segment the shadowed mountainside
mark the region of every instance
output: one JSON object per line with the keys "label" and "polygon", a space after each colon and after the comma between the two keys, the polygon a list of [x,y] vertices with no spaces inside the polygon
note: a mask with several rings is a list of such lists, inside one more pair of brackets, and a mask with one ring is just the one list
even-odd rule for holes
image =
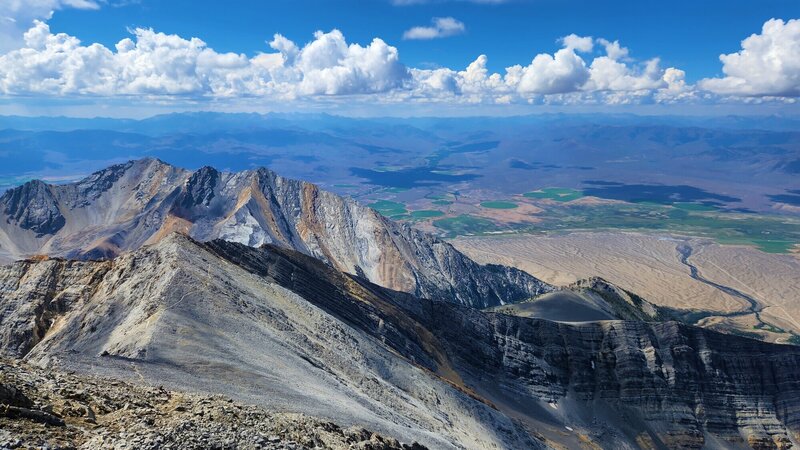
{"label": "shadowed mountainside", "polygon": [[2,268],[2,350],[35,362],[212,392],[216,391],[272,407],[337,418],[344,425],[358,423],[404,440],[416,440],[433,448],[466,447],[534,448],[556,444],[573,448],[591,444],[606,448],[786,448],[797,443],[800,426],[800,348],[768,344],[670,322],[615,321],[569,324],[483,312],[455,304],[428,300],[379,287],[359,277],[345,274],[307,255],[277,245],[256,248],[219,240],[203,243],[173,234],[155,244],[109,261],[79,262],[55,259],[19,262]]}

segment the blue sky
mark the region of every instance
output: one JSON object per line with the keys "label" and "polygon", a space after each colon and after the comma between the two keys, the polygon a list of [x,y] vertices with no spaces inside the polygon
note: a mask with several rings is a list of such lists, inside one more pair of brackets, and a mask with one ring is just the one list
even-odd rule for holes
{"label": "blue sky", "polygon": [[[142,0],[120,7],[106,7],[96,10],[69,9],[58,12],[49,22],[54,31],[66,32],[88,42],[100,42],[112,47],[132,27],[148,27],[165,33],[200,37],[218,51],[244,52],[250,54],[268,50],[265,43],[275,33],[280,33],[300,44],[309,41],[316,30],[340,29],[350,41],[365,43],[377,36],[397,47],[405,63],[417,67],[429,64],[447,67],[464,67],[481,54],[489,55],[489,68],[496,71],[512,65],[528,62],[538,53],[557,50],[557,39],[572,33],[618,40],[631,49],[632,56],[643,58],[660,57],[665,64],[682,67],[690,81],[721,74],[720,54],[738,51],[740,40],[758,31],[766,20],[773,18],[800,18],[800,0],[674,0],[670,1],[522,0],[496,4],[484,4],[465,1],[443,1],[401,6],[382,0],[300,0],[238,1]],[[463,35],[425,41],[402,40],[403,32],[413,26],[428,25],[433,17],[453,17],[464,23],[467,31]]]}
{"label": "blue sky", "polygon": [[[73,105],[115,107],[251,109],[337,109],[357,103],[361,111],[415,105],[428,114],[460,108],[524,111],[544,107],[592,107],[612,110],[633,105],[669,105],[680,110],[703,106],[794,111],[800,91],[800,20],[800,2],[793,0],[676,0],[671,2],[562,0],[280,0],[270,1],[106,0],[10,0],[0,6],[0,113],[22,112],[46,106],[48,111]],[[721,62],[720,54],[732,55]]]}

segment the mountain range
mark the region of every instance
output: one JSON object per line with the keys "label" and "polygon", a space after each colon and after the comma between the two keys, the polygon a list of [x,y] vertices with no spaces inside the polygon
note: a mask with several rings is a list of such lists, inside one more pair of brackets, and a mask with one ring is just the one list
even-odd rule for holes
{"label": "mountain range", "polygon": [[495,265],[480,266],[443,241],[402,224],[395,223],[352,200],[321,190],[313,184],[284,178],[264,168],[229,174],[206,166],[194,172],[174,167],[155,159],[143,159],[109,167],[75,183],[55,185],[32,181],[6,192],[0,199],[0,257],[15,259],[41,254],[77,259],[104,259],[155,242],[172,232],[182,232],[202,241],[219,238],[252,246],[273,244],[296,250],[319,259],[342,271],[361,276],[382,286],[428,298],[440,298],[473,306],[483,307],[521,300],[552,290],[550,286],[519,270]]}
{"label": "mountain range", "polygon": [[[184,390],[225,395],[237,401],[334,420],[341,426],[360,425],[406,442],[417,442],[430,448],[600,448],[789,449],[800,441],[800,348],[766,343],[673,322],[648,301],[596,278],[559,290],[521,271],[497,265],[479,265],[442,240],[384,218],[371,209],[306,183],[283,178],[265,169],[229,174],[207,167],[191,172],[148,158],[111,167],[76,183],[55,186],[35,180],[5,193],[0,200],[0,248],[12,262],[0,267],[0,353],[43,367]],[[573,314],[590,312],[593,317],[523,317],[525,301],[535,297],[577,305]],[[96,409],[98,399],[82,398],[80,403]]]}
{"label": "mountain range", "polygon": [[[0,116],[0,192],[36,177],[57,182],[74,181],[104,167],[136,158],[155,157],[195,170],[207,164],[229,172],[267,166],[286,176],[312,181],[332,191],[363,199],[381,197],[381,189],[404,189],[398,198],[420,209],[428,199],[453,193],[481,201],[500,200],[544,188],[592,189],[592,195],[621,200],[619,192],[598,189],[594,182],[659,186],[680,201],[714,201],[727,209],[796,215],[797,198],[791,197],[800,161],[796,120],[784,117],[705,117],[633,116],[621,114],[549,114],[505,117],[416,118],[354,118],[317,114],[231,114],[206,112],[161,115],[141,120]],[[648,196],[645,200],[664,202],[665,198]]]}

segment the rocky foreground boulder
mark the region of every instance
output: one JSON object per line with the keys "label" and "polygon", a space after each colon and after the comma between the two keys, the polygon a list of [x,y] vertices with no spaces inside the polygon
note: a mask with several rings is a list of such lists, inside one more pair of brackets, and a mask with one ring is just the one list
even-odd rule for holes
{"label": "rocky foreground boulder", "polygon": [[16,360],[0,359],[0,449],[48,448],[53,449],[117,449],[121,450],[192,449],[297,449],[425,450],[417,443],[405,444],[358,427],[343,428],[331,422],[297,414],[270,413],[259,407],[245,405],[221,396],[207,396],[167,390],[162,387],[148,387],[115,380],[39,368]]}

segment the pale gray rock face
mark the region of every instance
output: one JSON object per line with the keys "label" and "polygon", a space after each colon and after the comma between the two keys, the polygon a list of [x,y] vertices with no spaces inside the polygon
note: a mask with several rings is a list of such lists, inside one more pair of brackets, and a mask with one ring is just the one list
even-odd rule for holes
{"label": "pale gray rock face", "polygon": [[[2,267],[1,352],[18,356],[22,348],[31,362],[195,390],[225,393],[245,402],[335,419],[342,425],[360,424],[406,441],[416,440],[432,448],[535,448],[548,445],[579,449],[587,440],[602,448],[733,448],[784,449],[797,444],[800,425],[800,349],[725,335],[672,322],[615,321],[569,324],[483,312],[456,304],[416,298],[342,273],[313,258],[278,245],[258,249],[220,240],[201,243],[173,234],[156,244],[106,262],[29,261]],[[30,326],[23,318],[41,313],[25,305],[63,304],[38,333],[26,333]],[[606,287],[595,279],[590,287]]]}
{"label": "pale gray rock face", "polygon": [[32,182],[7,192],[0,201],[0,255],[17,259],[39,254],[85,259],[105,259],[159,240],[171,232],[179,231],[203,241],[219,238],[252,246],[271,243],[293,249],[315,257],[344,272],[360,275],[379,285],[433,299],[483,307],[519,301],[551,290],[550,286],[520,270],[496,265],[481,266],[453,248],[450,244],[401,224],[390,221],[373,210],[304,182],[283,178],[266,169],[225,174],[207,166],[193,173],[153,159],[144,159],[110,167],[76,183],[54,186]]}
{"label": "pale gray rock face", "polygon": [[0,323],[4,324],[0,330],[0,339],[4,344],[4,353],[10,356],[21,357],[28,353],[45,335],[63,313],[71,309],[75,303],[82,303],[91,295],[95,284],[111,268],[111,263],[94,263],[51,259],[39,261],[24,261],[6,266],[0,266]]}

